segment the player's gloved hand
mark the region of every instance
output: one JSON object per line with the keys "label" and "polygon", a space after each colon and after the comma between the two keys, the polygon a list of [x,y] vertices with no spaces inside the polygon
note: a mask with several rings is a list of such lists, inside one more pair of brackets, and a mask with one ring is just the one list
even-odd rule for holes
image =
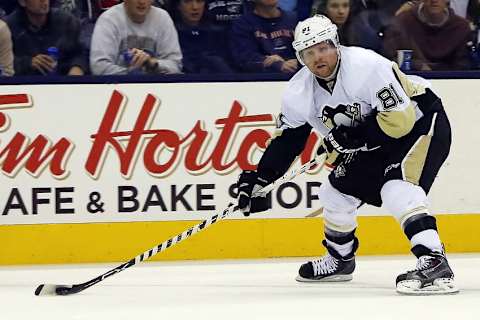
{"label": "player's gloved hand", "polygon": [[327,153],[325,164],[326,167],[332,170],[341,163],[347,163],[353,160],[355,154],[359,151],[368,151],[368,149],[365,142],[360,139],[356,128],[341,125],[333,128],[324,138],[320,147],[317,151],[317,154]]}
{"label": "player's gloved hand", "polygon": [[319,148],[317,150],[317,155],[321,155],[325,153],[326,153],[326,157],[324,163],[325,167],[329,170],[333,170],[337,166],[342,163],[348,163],[353,160],[357,152],[349,153],[338,153],[334,148],[330,147],[325,144],[321,144]]}
{"label": "player's gloved hand", "polygon": [[238,195],[238,203],[239,209],[243,212],[244,216],[248,216],[252,213],[265,211],[270,209],[270,204],[267,198],[267,194],[263,193],[257,193],[257,191],[261,189],[270,183],[266,178],[262,178],[256,171],[243,171],[239,176],[237,183]]}
{"label": "player's gloved hand", "polygon": [[323,142],[327,150],[332,149],[336,150],[339,153],[345,154],[352,153],[359,151],[370,151],[366,143],[362,138],[355,127],[349,127],[342,125],[335,127],[324,137]]}

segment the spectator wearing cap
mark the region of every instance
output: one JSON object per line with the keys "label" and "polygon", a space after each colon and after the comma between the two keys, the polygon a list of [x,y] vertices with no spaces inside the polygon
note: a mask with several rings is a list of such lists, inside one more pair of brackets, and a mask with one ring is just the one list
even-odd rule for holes
{"label": "spectator wearing cap", "polygon": [[[79,39],[80,31],[79,21],[73,16],[54,10],[50,10],[50,0],[18,0],[19,7],[5,19],[11,31],[14,56],[14,67],[16,75],[46,75],[55,73],[62,75],[84,75],[88,70],[88,63]],[[47,54],[49,48],[56,47],[57,57],[55,58]]]}
{"label": "spectator wearing cap", "polygon": [[98,18],[93,32],[90,56],[90,64],[93,75],[110,75],[131,73],[154,74],[165,74],[180,73],[182,56],[178,39],[178,35],[171,17],[164,9],[152,6],[152,0],[125,0],[123,3],[113,6]]}
{"label": "spectator wearing cap", "polygon": [[422,0],[410,10],[404,11],[395,17],[385,34],[385,55],[395,61],[397,57],[397,50],[408,49],[413,51],[412,61],[414,70],[459,70],[468,69],[470,65],[468,45],[472,41],[472,36],[468,21],[454,13],[448,6],[448,0]]}
{"label": "spectator wearing cap", "polygon": [[230,47],[233,60],[240,70],[246,72],[270,72],[291,74],[297,71],[299,67],[292,45],[294,35],[294,31],[297,21],[296,15],[292,12],[287,12],[280,9],[277,4],[277,0],[254,0],[254,8],[252,12],[248,12],[233,23],[230,39]]}

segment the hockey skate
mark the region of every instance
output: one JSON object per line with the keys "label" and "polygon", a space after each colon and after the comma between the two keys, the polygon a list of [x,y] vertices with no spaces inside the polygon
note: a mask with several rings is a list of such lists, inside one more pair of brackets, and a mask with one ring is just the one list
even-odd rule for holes
{"label": "hockey skate", "polygon": [[347,256],[343,257],[333,248],[327,244],[326,240],[321,241],[327,250],[327,254],[317,260],[310,261],[302,265],[299,270],[299,274],[296,278],[297,281],[302,282],[343,282],[352,280],[352,274],[355,269],[355,258],[354,254],[358,246],[358,241],[355,237],[354,243],[354,247],[351,253]]}
{"label": "hockey skate", "polygon": [[454,282],[454,275],[443,252],[438,252],[432,251],[422,245],[418,245],[411,249],[418,259],[416,269],[399,275],[396,280],[397,293],[408,295],[432,295],[457,293],[459,291]]}

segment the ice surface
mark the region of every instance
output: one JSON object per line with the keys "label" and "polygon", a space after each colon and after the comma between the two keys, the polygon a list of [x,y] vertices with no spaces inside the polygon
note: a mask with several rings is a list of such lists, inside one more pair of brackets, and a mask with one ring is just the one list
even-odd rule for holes
{"label": "ice surface", "polygon": [[115,319],[190,319],[194,320],[239,319],[312,320],[316,319],[327,320],[347,319],[351,320],[400,319],[405,320],[426,319],[480,319],[480,255],[474,254],[449,255],[449,261],[456,275],[457,284],[461,292],[455,295],[414,297],[397,295],[393,286],[397,274],[413,268],[416,262],[412,256],[358,257],[353,281],[346,283],[298,283],[294,280],[299,266],[305,259],[286,259],[178,262],[144,263],[126,270],[78,294],[70,296],[36,297],[33,292],[40,283],[68,284],[81,283],[97,276],[121,263],[90,265],[0,267],[0,320],[30,319],[40,320]]}

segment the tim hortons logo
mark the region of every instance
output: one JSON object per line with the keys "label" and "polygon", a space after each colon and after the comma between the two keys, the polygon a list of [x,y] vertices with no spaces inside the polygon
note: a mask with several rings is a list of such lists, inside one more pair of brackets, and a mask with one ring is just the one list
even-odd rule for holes
{"label": "tim hortons logo", "polygon": [[[46,135],[40,134],[30,142],[30,139],[20,132],[17,132],[6,145],[6,146],[0,149],[0,166],[2,173],[12,178],[23,168],[30,174],[36,177],[48,166],[50,172],[55,178],[60,179],[64,178],[67,174],[65,168],[67,160],[73,149],[74,144],[66,138],[61,138],[54,145]],[[26,94],[10,94],[8,95],[0,95],[0,110],[9,109],[28,108],[32,106],[32,102],[30,96]],[[0,111],[0,132],[6,131],[9,127],[10,121],[7,115]]]}
{"label": "tim hortons logo", "polygon": [[[97,131],[91,135],[92,145],[84,166],[85,170],[95,180],[100,176],[107,154],[111,162],[112,155],[117,157],[120,164],[120,173],[124,178],[129,179],[140,158],[144,168],[149,174],[160,177],[168,175],[183,162],[184,169],[192,174],[201,174],[212,169],[219,174],[225,174],[239,167],[243,170],[252,170],[257,167],[250,159],[254,151],[266,149],[272,134],[258,127],[274,126],[274,117],[270,114],[246,115],[246,109],[237,101],[233,102],[227,117],[215,120],[216,128],[220,131],[217,139],[213,142],[212,133],[206,131],[203,120],[197,120],[192,129],[184,135],[173,130],[162,128],[156,129],[151,127],[161,101],[151,94],[147,94],[131,131],[121,131],[117,129],[122,120],[122,116],[127,100],[123,94],[114,90]],[[67,163],[74,146],[73,142],[64,137],[54,143],[40,133],[30,144],[28,139],[23,133],[16,133],[4,148],[0,147],[0,171],[9,176],[14,176],[22,168],[36,177],[47,167],[54,178],[61,179],[67,175]],[[0,109],[32,106],[30,96],[24,95],[0,95]],[[316,134],[312,132],[300,157],[302,163],[309,162],[318,139]],[[0,131],[5,131],[8,127],[8,117],[0,111]],[[239,128],[250,129],[241,141],[236,141]],[[234,151],[232,146],[239,146]],[[211,150],[208,155],[206,149]]]}

